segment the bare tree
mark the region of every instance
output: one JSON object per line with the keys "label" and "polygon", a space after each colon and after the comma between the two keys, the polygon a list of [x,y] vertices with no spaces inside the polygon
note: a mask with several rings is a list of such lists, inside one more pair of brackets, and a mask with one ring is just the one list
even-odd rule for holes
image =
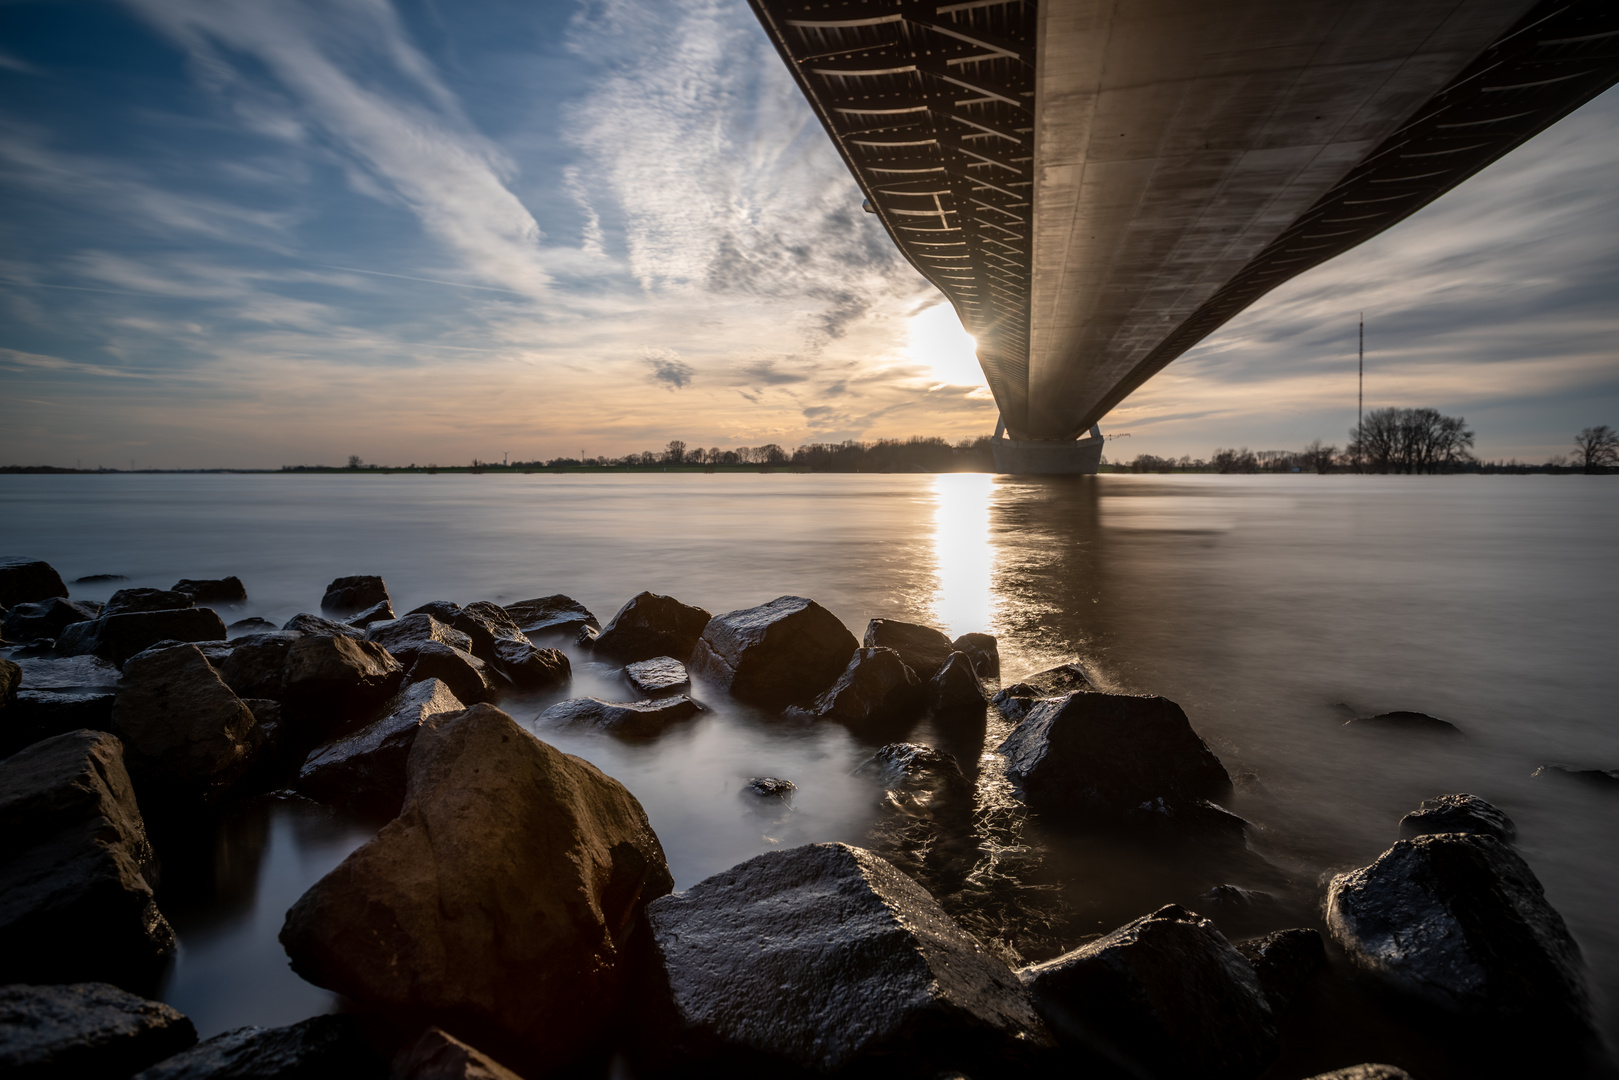
{"label": "bare tree", "polygon": [[352,469],[358,469],[362,467],[362,461],[359,455],[349,455],[347,463],[347,468]]}
{"label": "bare tree", "polygon": [[684,462],[686,454],[686,444],[680,440],[671,440],[667,445],[663,456],[666,463],[675,465],[679,465]]}
{"label": "bare tree", "polygon": [[1339,449],[1334,445],[1328,445],[1324,446],[1320,440],[1316,439],[1306,446],[1299,456],[1302,465],[1309,468],[1313,468],[1318,474],[1326,474],[1331,468]]}
{"label": "bare tree", "polygon": [[1574,439],[1577,456],[1586,474],[1599,474],[1619,464],[1619,432],[1604,424],[1583,429]]}
{"label": "bare tree", "polygon": [[1238,449],[1216,448],[1211,463],[1217,473],[1253,473],[1258,465],[1257,457],[1245,447]]}
{"label": "bare tree", "polygon": [[1444,471],[1473,461],[1474,432],[1466,428],[1465,418],[1444,416],[1432,408],[1403,408],[1389,407],[1368,412],[1359,427],[1350,431],[1353,440],[1346,452],[1365,467],[1378,472],[1412,473]]}

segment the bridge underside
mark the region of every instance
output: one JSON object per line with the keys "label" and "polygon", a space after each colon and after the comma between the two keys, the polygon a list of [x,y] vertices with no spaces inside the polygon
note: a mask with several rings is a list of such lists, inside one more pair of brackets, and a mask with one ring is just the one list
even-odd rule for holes
{"label": "bridge underside", "polygon": [[971,0],[750,0],[888,232],[913,264],[948,297],[979,344],[979,359],[1012,440],[1076,440],[1143,382],[1267,291],[1400,221],[1619,80],[1619,5],[1609,0],[1146,0]]}

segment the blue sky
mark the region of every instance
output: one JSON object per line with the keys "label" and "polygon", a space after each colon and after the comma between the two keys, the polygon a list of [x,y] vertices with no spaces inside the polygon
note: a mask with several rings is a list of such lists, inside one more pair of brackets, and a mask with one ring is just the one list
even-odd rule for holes
{"label": "blue sky", "polygon": [[[893,250],[741,0],[608,0],[445,4],[375,0],[131,0],[120,3],[0,3],[0,462],[170,467],[339,462],[349,455],[397,463],[630,452],[677,438],[708,447],[990,431],[996,414],[980,379],[937,339],[936,295]],[[1103,426],[1132,436],[1119,451],[1206,456],[1217,444],[1286,449],[1317,437],[1341,443],[1354,414],[1354,313],[1368,311],[1368,404],[1430,404],[1473,421],[1483,455],[1544,460],[1585,424],[1619,422],[1619,93],[1608,93],[1400,227],[1276,291],[1129,399]]]}

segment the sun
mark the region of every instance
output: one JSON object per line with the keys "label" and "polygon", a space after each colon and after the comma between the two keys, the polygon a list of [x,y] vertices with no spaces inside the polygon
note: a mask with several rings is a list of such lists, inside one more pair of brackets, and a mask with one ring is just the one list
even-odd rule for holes
{"label": "sun", "polygon": [[909,351],[913,360],[929,368],[939,381],[954,385],[984,386],[985,380],[976,356],[976,341],[963,328],[953,308],[947,303],[938,303],[919,312],[909,319]]}

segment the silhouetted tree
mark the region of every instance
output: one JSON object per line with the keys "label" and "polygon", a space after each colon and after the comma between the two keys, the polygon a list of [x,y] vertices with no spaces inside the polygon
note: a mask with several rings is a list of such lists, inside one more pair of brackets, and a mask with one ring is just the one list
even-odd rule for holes
{"label": "silhouetted tree", "polygon": [[1313,468],[1319,474],[1326,474],[1333,463],[1338,451],[1335,445],[1324,446],[1320,440],[1316,439],[1306,446],[1300,455],[1300,459],[1304,467]]}
{"label": "silhouetted tree", "polygon": [[1217,473],[1251,473],[1256,470],[1258,463],[1257,458],[1245,447],[1238,449],[1216,448],[1211,462]]}
{"label": "silhouetted tree", "polygon": [[1351,429],[1352,441],[1346,452],[1372,471],[1406,473],[1447,471],[1474,461],[1471,451],[1475,433],[1465,427],[1465,418],[1444,416],[1432,408],[1406,408],[1388,407],[1367,412],[1359,429]]}
{"label": "silhouetted tree", "polygon": [[1577,457],[1586,474],[1601,473],[1619,464],[1619,434],[1607,424],[1583,429],[1575,438]]}
{"label": "silhouetted tree", "polygon": [[663,455],[664,462],[668,464],[679,465],[684,463],[686,452],[686,444],[680,440],[671,440],[667,445]]}
{"label": "silhouetted tree", "polygon": [[359,455],[349,455],[347,463],[347,468],[352,469],[359,469],[362,465],[362,461]]}

